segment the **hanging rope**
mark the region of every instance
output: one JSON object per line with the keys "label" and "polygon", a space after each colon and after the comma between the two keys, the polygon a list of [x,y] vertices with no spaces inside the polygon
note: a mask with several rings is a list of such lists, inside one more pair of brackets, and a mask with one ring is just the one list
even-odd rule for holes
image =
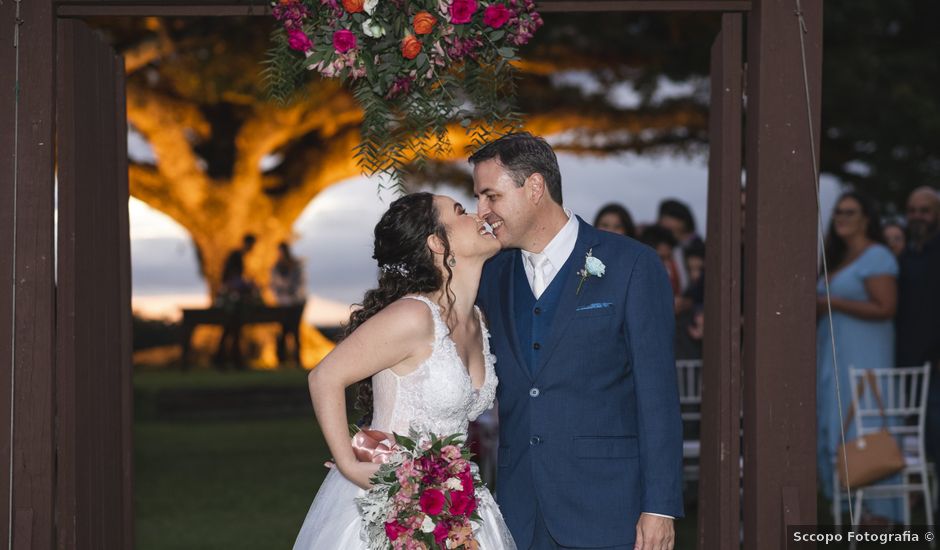
{"label": "hanging rope", "polygon": [[13,550],[13,518],[14,504],[13,500],[14,476],[14,433],[16,354],[16,294],[17,224],[18,150],[19,131],[18,133],[20,84],[19,71],[20,52],[19,43],[19,31],[23,22],[21,18],[21,0],[14,0],[15,6],[14,33],[13,47],[15,52],[14,89],[14,124],[13,147],[13,225],[11,269],[12,299],[11,337],[11,380],[10,384],[9,467],[8,541],[8,549]]}
{"label": "hanging rope", "polygon": [[[808,32],[800,0],[795,0],[795,14],[798,19],[803,81],[805,96],[808,127],[816,196],[818,225],[818,242],[821,252],[823,276],[825,288],[827,311],[827,321],[829,325],[830,343],[833,360],[833,374],[835,382],[835,389],[843,454],[843,463],[845,467],[845,478],[848,486],[848,463],[845,453],[846,437],[844,423],[838,361],[835,341],[828,268],[824,241],[822,211],[820,197],[820,178],[815,149],[815,135],[812,116],[805,41],[804,35]],[[850,523],[855,525],[852,489],[850,485],[845,488],[848,496]]]}

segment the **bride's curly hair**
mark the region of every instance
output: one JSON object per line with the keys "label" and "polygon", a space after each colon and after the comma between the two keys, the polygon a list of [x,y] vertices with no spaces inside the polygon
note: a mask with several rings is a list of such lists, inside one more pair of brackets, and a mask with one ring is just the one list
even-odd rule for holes
{"label": "bride's curly hair", "polygon": [[[444,258],[449,258],[451,250],[445,227],[441,222],[431,193],[422,192],[406,195],[394,201],[378,222],[374,230],[374,251],[373,258],[377,261],[380,271],[377,287],[366,292],[360,308],[353,311],[345,328],[344,337],[350,334],[363,323],[381,310],[405,295],[419,293],[431,293],[444,289],[449,304],[453,304],[454,297],[449,287],[453,273],[447,262],[443,262],[446,278],[435,264],[434,256],[427,244],[427,237],[432,234],[440,238],[444,246]],[[371,423],[373,410],[372,385],[371,378],[359,382],[356,406],[364,415],[360,423],[366,425]]]}

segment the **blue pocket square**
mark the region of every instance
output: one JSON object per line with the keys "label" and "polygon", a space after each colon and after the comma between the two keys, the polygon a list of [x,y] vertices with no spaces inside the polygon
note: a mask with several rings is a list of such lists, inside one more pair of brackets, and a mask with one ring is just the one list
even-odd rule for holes
{"label": "blue pocket square", "polygon": [[576,311],[583,311],[597,309],[601,309],[610,307],[613,304],[609,302],[598,302],[600,303],[595,303],[588,305],[582,306],[577,308]]}

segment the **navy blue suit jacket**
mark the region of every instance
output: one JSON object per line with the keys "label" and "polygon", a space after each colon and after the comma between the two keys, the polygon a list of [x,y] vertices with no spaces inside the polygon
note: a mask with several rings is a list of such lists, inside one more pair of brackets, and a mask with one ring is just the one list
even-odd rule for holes
{"label": "navy blue suit jacket", "polygon": [[633,240],[595,229],[579,218],[578,238],[568,269],[581,270],[588,250],[607,266],[603,277],[588,277],[577,294],[580,275],[571,272],[565,281],[547,339],[542,343],[537,366],[529,367],[517,333],[513,275],[522,259],[519,250],[504,250],[485,265],[478,300],[488,318],[499,383],[497,394],[500,424],[497,487],[497,499],[510,529],[520,549],[530,547],[538,508],[552,537],[562,546],[597,547],[634,544],[638,517],[643,511],[682,517],[682,431],[673,348],[674,330],[673,296],[665,270],[654,250]]}

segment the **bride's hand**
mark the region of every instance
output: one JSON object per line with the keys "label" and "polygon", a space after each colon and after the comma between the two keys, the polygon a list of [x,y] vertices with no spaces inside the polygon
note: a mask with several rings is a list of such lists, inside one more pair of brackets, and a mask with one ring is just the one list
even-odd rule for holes
{"label": "bride's hand", "polygon": [[378,470],[380,465],[370,462],[362,462],[356,461],[351,463],[343,465],[339,467],[341,473],[349,480],[358,486],[364,489],[368,489],[372,487],[371,478]]}

